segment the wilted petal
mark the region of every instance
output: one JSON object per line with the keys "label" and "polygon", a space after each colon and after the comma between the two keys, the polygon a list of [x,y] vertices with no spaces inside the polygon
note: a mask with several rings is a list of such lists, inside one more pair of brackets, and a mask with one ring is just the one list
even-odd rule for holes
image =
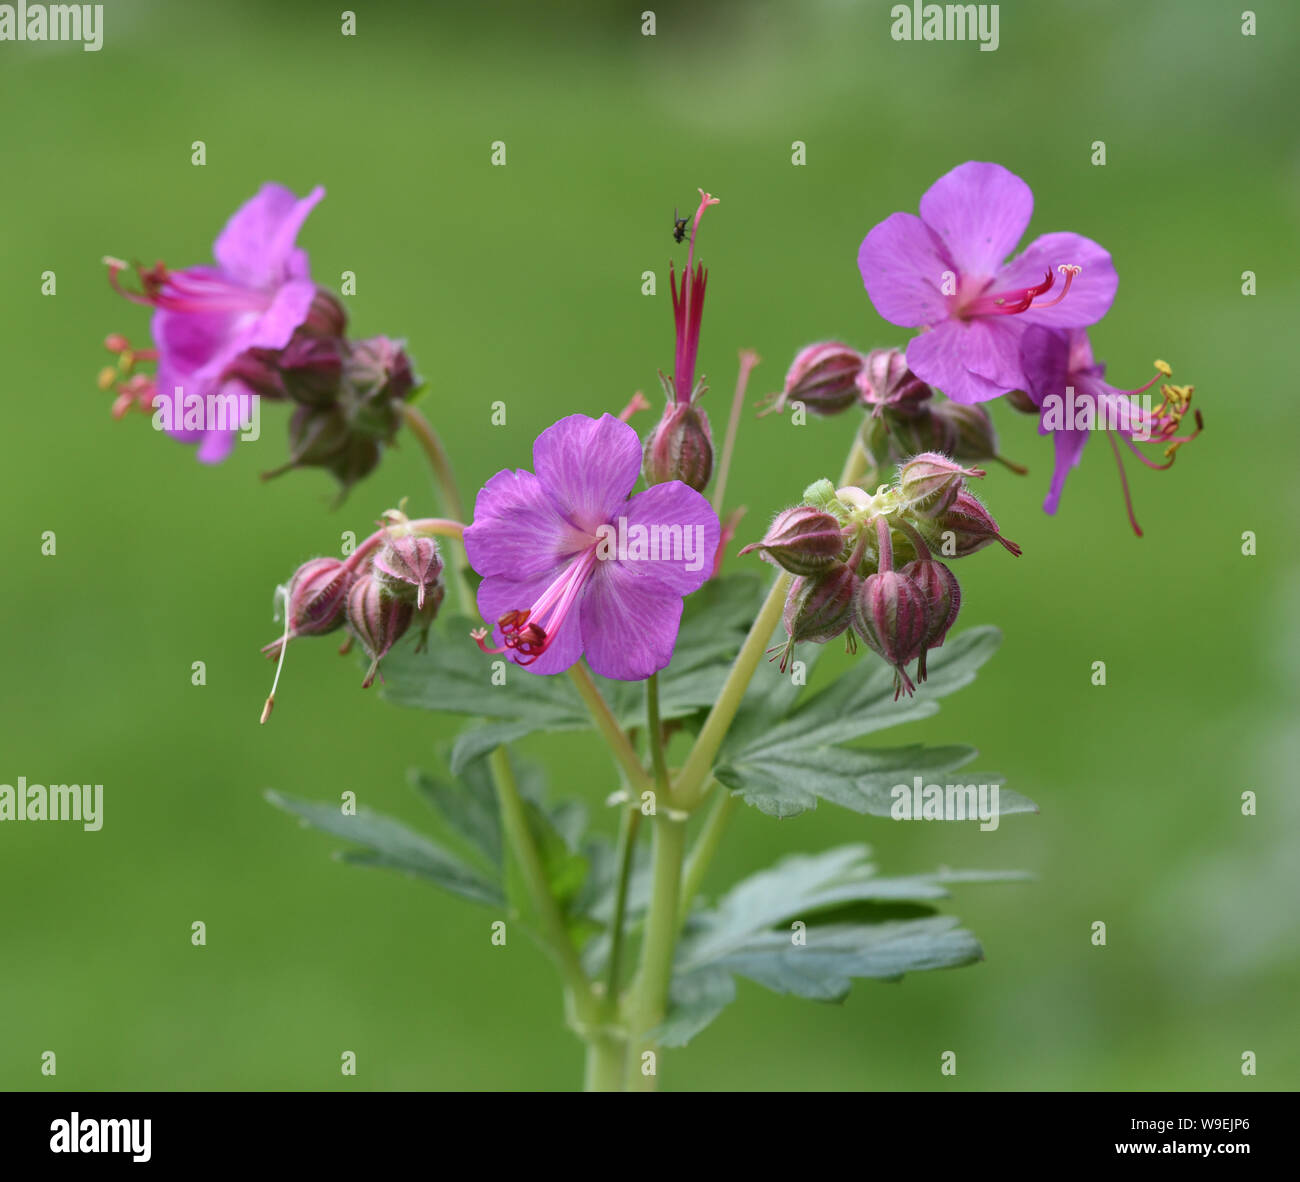
{"label": "wilted petal", "polygon": [[1033,192],[1023,180],[1000,165],[986,162],[968,162],[955,168],[934,183],[920,200],[920,217],[936,235],[963,275],[979,278],[991,277],[1016,246],[1028,225],[1033,209]]}
{"label": "wilted petal", "polygon": [[1065,480],[1071,468],[1077,466],[1080,460],[1082,450],[1088,439],[1089,432],[1077,430],[1063,430],[1052,432],[1055,451],[1055,466],[1049,491],[1043,506],[1045,513],[1053,514],[1057,511]]}

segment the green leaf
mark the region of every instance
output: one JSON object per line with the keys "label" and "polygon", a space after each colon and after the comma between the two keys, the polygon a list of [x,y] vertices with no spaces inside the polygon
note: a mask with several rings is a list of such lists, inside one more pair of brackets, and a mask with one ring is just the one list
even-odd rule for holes
{"label": "green leaf", "polygon": [[391,818],[360,809],[355,815],[342,814],[337,805],[306,801],[269,790],[264,794],[270,803],[299,817],[303,823],[364,847],[364,851],[346,851],[341,858],[358,864],[395,870],[417,875],[461,897],[491,905],[500,905],[504,898],[499,886],[429,839]]}
{"label": "green leaf", "polygon": [[[939,698],[967,684],[1001,641],[997,629],[984,626],[958,635],[930,654],[930,677],[913,698],[895,702],[892,670],[868,654],[827,687],[799,702],[799,690],[787,676],[758,673],[745,698],[714,773],[720,782],[764,813],[779,817],[792,817],[827,800],[866,815],[893,816],[894,788],[963,768],[977,753],[963,746],[868,749],[841,746],[872,732],[936,713]],[[964,782],[999,786],[998,815],[1038,811],[1035,805],[1025,797],[1002,787],[1001,778],[987,773],[965,773]],[[814,659],[818,650],[814,645],[807,654]]]}
{"label": "green leaf", "polygon": [[417,793],[430,805],[451,831],[483,855],[487,862],[499,870],[502,864],[502,839],[498,809],[490,774],[481,760],[464,768],[460,778],[447,781],[437,779],[418,769],[413,769],[407,774]]}
{"label": "green leaf", "polygon": [[1016,873],[942,871],[937,874],[878,878],[864,845],[848,845],[813,855],[793,855],[737,884],[713,908],[693,914],[679,947],[669,996],[670,1010],[657,1035],[666,1046],[680,1046],[709,1024],[735,996],[734,975],[746,977],[774,991],[822,1001],[841,1001],[857,978],[895,979],[907,972],[960,966],[983,958],[979,942],[952,917],[927,913],[934,900],[946,897],[949,881],[1006,881],[1024,877]]}
{"label": "green leaf", "polygon": [[533,730],[585,720],[583,704],[566,677],[536,675],[509,663],[504,685],[493,685],[491,660],[480,651],[468,635],[474,624],[460,616],[451,619],[442,635],[432,640],[427,651],[417,654],[411,646],[404,646],[385,657],[383,695],[396,704],[530,725]]}

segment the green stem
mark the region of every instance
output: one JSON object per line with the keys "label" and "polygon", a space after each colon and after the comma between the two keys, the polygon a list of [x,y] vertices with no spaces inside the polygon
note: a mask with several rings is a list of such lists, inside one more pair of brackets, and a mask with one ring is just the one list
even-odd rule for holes
{"label": "green stem", "polygon": [[623,1090],[626,1053],[626,1042],[616,1035],[598,1034],[588,1040],[587,1045],[584,1090],[590,1092],[607,1092]]}
{"label": "green stem", "polygon": [[679,904],[678,926],[684,923],[728,824],[737,807],[740,799],[720,785],[721,792],[695,842],[686,866]]}
{"label": "green stem", "polygon": [[[657,674],[652,674],[646,681],[646,696],[648,740],[650,748],[653,772],[656,786],[662,794],[666,794],[669,788],[669,781],[663,742],[663,732],[660,717]],[[663,803],[667,803],[666,795]]]}
{"label": "green stem", "polygon": [[640,808],[634,805],[624,808],[618,841],[618,874],[613,914],[610,928],[611,934],[611,944],[606,977],[605,995],[608,1002],[616,1003],[621,983],[621,960],[624,942],[624,928],[628,890],[633,854],[641,816]]}
{"label": "green stem", "polygon": [[553,953],[572,1001],[575,1015],[584,1026],[595,1025],[600,1017],[597,1002],[553,894],[539,853],[528,824],[524,803],[519,793],[506,749],[498,746],[489,757],[506,835],[536,909],[543,937]]}
{"label": "green stem", "polygon": [[[438,434],[429,422],[415,406],[408,403],[401,407],[407,425],[418,442],[428,461],[442,504],[451,517],[460,522],[466,519],[464,506],[459,494],[449,456]],[[449,564],[456,585],[458,600],[466,615],[475,616],[475,597],[465,574],[465,564],[463,543],[453,548],[461,552],[452,554]]]}
{"label": "green stem", "polygon": [[742,350],[736,388],[718,468],[712,502],[715,512],[722,513],[729,469],[734,450],[740,416],[743,406],[750,374],[761,358],[751,350]]}
{"label": "green stem", "polygon": [[[651,1033],[663,1020],[666,1012],[676,942],[682,866],[685,852],[686,824],[661,811],[655,817],[653,848],[653,886],[631,1021],[632,1038],[627,1068],[628,1090],[651,1091],[657,1087],[658,1050]],[[646,1060],[647,1053],[654,1054],[654,1060]]]}
{"label": "green stem", "polygon": [[791,577],[783,571],[775,580],[741,648],[716,701],[699,734],[677,779],[674,796],[674,805],[689,812],[699,805],[711,775],[714,761],[781,614]]}
{"label": "green stem", "polygon": [[579,661],[569,668],[569,675],[583,700],[597,728],[601,733],[634,790],[638,792],[645,791],[653,786],[653,782],[637,755],[627,735],[610,709],[584,662]]}

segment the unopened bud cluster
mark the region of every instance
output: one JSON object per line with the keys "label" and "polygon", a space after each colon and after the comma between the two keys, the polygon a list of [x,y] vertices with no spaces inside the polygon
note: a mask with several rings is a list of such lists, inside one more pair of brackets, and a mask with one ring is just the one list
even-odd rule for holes
{"label": "unopened bud cluster", "polygon": [[[262,649],[270,659],[281,659],[289,642],[297,638],[330,634],[346,626],[351,638],[341,651],[346,652],[354,638],[371,661],[362,685],[368,689],[379,672],[380,661],[414,624],[420,631],[419,649],[426,645],[428,633],[444,597],[443,562],[436,539],[416,533],[403,514],[392,510],[386,516],[389,523],[363,542],[348,559],[314,558],[300,565],[283,590],[285,606],[285,634]],[[274,689],[262,719],[269,715]]]}
{"label": "unopened bud cluster", "polygon": [[841,342],[822,342],[806,347],[796,355],[781,390],[765,400],[768,412],[780,412],[796,403],[818,417],[837,415],[856,405],[867,413],[862,426],[862,446],[878,472],[886,471],[908,457],[925,452],[937,452],[968,462],[1003,461],[998,454],[997,438],[990,416],[982,406],[955,403],[938,394],[909,370],[904,352],[897,349],[877,349],[864,354]]}
{"label": "unopened bud cluster", "polygon": [[[779,649],[782,671],[799,641],[823,643],[843,635],[851,652],[859,640],[895,669],[895,696],[914,693],[915,683],[927,679],[926,654],[941,645],[955,622],[962,599],[960,584],[943,559],[964,557],[996,541],[1016,556],[1021,549],[1001,535],[996,522],[968,486],[968,480],[985,474],[936,452],[923,452],[900,465],[893,481],[871,493],[858,486],[837,487],[825,479],[806,489],[802,503],[777,515],[764,538],[740,552],[758,551],[762,557],[794,575],[782,615],[788,638]],[[907,668],[916,661],[915,682]]]}

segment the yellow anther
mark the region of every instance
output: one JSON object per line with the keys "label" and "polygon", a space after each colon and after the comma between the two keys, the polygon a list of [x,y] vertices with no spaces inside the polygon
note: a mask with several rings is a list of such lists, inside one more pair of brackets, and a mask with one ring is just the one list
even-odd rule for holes
{"label": "yellow anther", "polygon": [[1167,363],[1162,360],[1157,359],[1154,363],[1155,369],[1160,373],[1166,377],[1172,376],[1172,369]]}
{"label": "yellow anther", "polygon": [[117,370],[111,366],[106,366],[99,371],[97,382],[99,389],[103,391],[107,391],[111,389],[116,381],[118,376]]}

